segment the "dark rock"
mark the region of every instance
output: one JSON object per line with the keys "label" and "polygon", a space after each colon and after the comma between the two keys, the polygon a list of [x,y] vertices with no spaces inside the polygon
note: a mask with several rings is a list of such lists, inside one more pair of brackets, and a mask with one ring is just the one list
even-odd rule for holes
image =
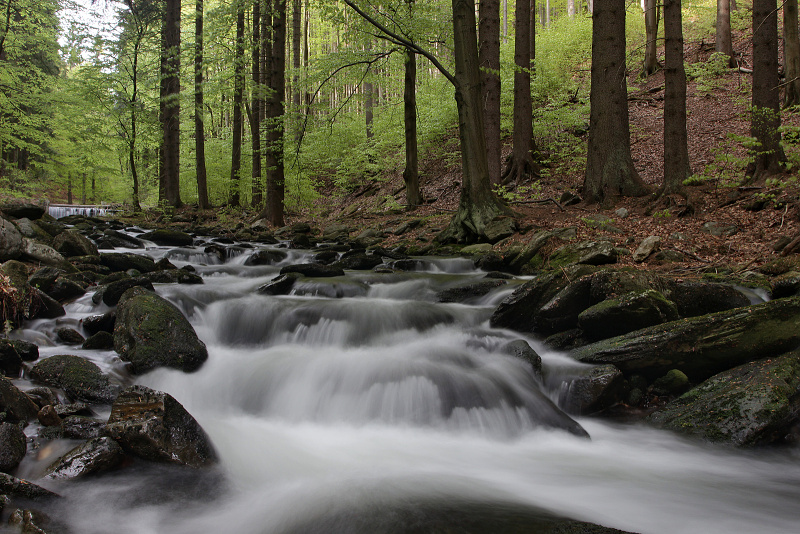
{"label": "dark rock", "polygon": [[146,279],[153,283],[167,283],[190,284],[203,284],[204,282],[203,277],[185,269],[181,268],[182,269],[166,270],[143,274],[140,278]]}
{"label": "dark rock", "polygon": [[646,290],[642,292],[630,292],[618,298],[605,300],[586,309],[578,315],[578,325],[583,331],[586,337],[593,340],[603,339],[620,335],[647,327],[679,319],[677,306],[656,290]]}
{"label": "dark rock", "polygon": [[535,311],[536,332],[547,335],[577,327],[578,315],[591,305],[590,292],[592,280],[592,276],[584,276],[570,283]]}
{"label": "dark rock", "polygon": [[595,265],[603,265],[617,263],[618,251],[610,241],[586,241],[575,244],[568,244],[558,249],[548,257],[548,262],[551,268],[555,268],[578,264]]}
{"label": "dark rock", "polygon": [[90,240],[77,231],[71,230],[66,230],[57,235],[53,240],[53,248],[66,257],[96,255],[99,253],[96,245]]}
{"label": "dark rock", "polygon": [[0,473],[0,494],[7,495],[13,497],[18,497],[36,500],[46,498],[58,497],[58,495],[46,489],[25,480],[19,479],[4,473]]}
{"label": "dark rock", "polygon": [[132,268],[142,273],[148,273],[156,270],[155,261],[147,256],[131,253],[105,253],[100,255],[100,260],[101,264],[116,272],[124,272]]}
{"label": "dark rock", "polygon": [[102,315],[89,316],[81,320],[82,325],[84,329],[90,336],[102,331],[110,333],[113,333],[116,320],[116,310],[111,310]]}
{"label": "dark rock", "polygon": [[514,235],[518,228],[515,218],[509,217],[498,217],[487,223],[483,233],[484,236],[489,243],[496,243],[507,237]]}
{"label": "dark rock", "polygon": [[88,402],[109,403],[114,399],[114,389],[110,385],[108,377],[101,372],[97,365],[82,357],[71,355],[56,355],[40,360],[32,369],[30,374],[33,378],[50,386],[61,388],[70,397]]}
{"label": "dark rock", "polygon": [[76,272],[77,270],[63,255],[50,246],[36,242],[30,239],[25,238],[23,242],[23,253],[19,258],[23,260],[38,264],[54,266],[67,272]]}
{"label": "dark rock", "polygon": [[117,305],[123,294],[128,290],[134,287],[141,287],[152,292],[155,291],[154,287],[151,281],[144,277],[134,277],[113,282],[107,285],[102,294],[102,302],[111,307]]}
{"label": "dark rock", "polygon": [[329,266],[316,263],[310,263],[308,264],[299,264],[286,266],[281,269],[280,274],[295,273],[301,274],[308,277],[330,277],[343,276],[344,272],[342,268],[334,266]]}
{"label": "dark rock", "polygon": [[711,442],[728,443],[737,446],[749,446],[767,444],[783,441],[793,424],[797,424],[800,411],[800,353],[796,351],[777,357],[770,357],[742,365],[714,376],[652,414],[647,419],[655,425],[678,432],[696,436]]}
{"label": "dark rock", "polygon": [[37,220],[33,223],[49,234],[52,238],[56,236],[67,229],[67,225],[63,223],[56,221],[55,219],[51,220],[46,220],[46,217],[41,219]]}
{"label": "dark rock", "polygon": [[30,318],[38,318],[51,319],[63,316],[66,312],[61,304],[51,297],[35,288],[31,288],[32,300],[36,303],[35,312]]}
{"label": "dark rock", "polygon": [[621,401],[625,390],[625,380],[621,371],[612,365],[602,365],[582,369],[577,377],[571,379],[561,391],[559,403],[568,413],[583,415],[595,413],[608,408]]}
{"label": "dark rock", "polygon": [[144,248],[144,244],[140,239],[112,229],[106,229],[103,233],[102,241],[116,248],[131,248],[140,249]]}
{"label": "dark rock", "polygon": [[53,406],[58,404],[59,402],[57,395],[53,392],[51,388],[43,386],[38,386],[25,391],[25,394],[40,408],[49,405]]}
{"label": "dark rock", "polygon": [[216,463],[217,455],[208,437],[198,423],[184,408],[181,404],[168,394],[137,385],[122,391],[113,405],[106,429],[109,436],[115,439],[126,452],[150,461],[172,463],[194,467],[203,467]]}
{"label": "dark rock", "polygon": [[53,405],[44,405],[37,414],[37,418],[40,423],[45,426],[60,426],[62,422],[62,419],[56,411]]}
{"label": "dark rock", "polygon": [[215,244],[204,247],[204,253],[210,255],[214,256],[220,263],[224,263],[228,257],[228,253],[226,248],[222,246]]}
{"label": "dark rock", "polygon": [[167,246],[189,246],[193,244],[193,240],[192,236],[182,231],[171,229],[158,229],[153,231],[145,233],[140,236],[143,239],[151,241],[158,245]]}
{"label": "dark rock", "polygon": [[9,515],[8,523],[24,534],[57,534],[69,532],[64,526],[56,523],[48,516],[39,510],[23,509],[16,509]]}
{"label": "dark rock", "polygon": [[383,259],[381,256],[362,253],[342,256],[340,260],[333,265],[343,269],[352,270],[370,270],[383,263]]}
{"label": "dark rock", "polygon": [[87,440],[100,437],[105,428],[106,422],[79,415],[70,415],[63,418],[61,422],[63,437],[67,439],[74,439]]}
{"label": "dark rock", "polygon": [[783,298],[800,295],[800,272],[790,271],[779,276],[772,281],[772,298]]}
{"label": "dark rock", "polygon": [[715,374],[760,357],[780,355],[800,345],[800,298],[782,299],[693,318],[681,319],[594,343],[575,350],[573,355],[578,361],[597,364],[613,363],[627,375],[642,374],[654,380],[672,369],[679,369],[694,381],[703,380]]}
{"label": "dark rock", "polygon": [[296,281],[302,277],[302,275],[295,273],[286,273],[288,274],[283,274],[273,279],[268,283],[261,286],[257,289],[258,294],[275,295],[288,295],[291,291]]}
{"label": "dark rock", "polygon": [[205,361],[208,355],[205,345],[200,341],[191,325],[178,308],[153,292],[136,287],[125,292],[119,302],[117,310],[117,319],[114,331],[114,345],[122,360],[131,363],[131,371],[136,374],[141,374],[159,367],[169,367],[189,372],[197,370]]}
{"label": "dark rock", "polygon": [[334,250],[325,250],[315,254],[312,258],[313,262],[322,264],[329,265],[333,263],[338,260],[339,256],[338,252]]}
{"label": "dark rock", "polygon": [[66,303],[82,296],[86,293],[86,288],[82,285],[68,278],[60,277],[55,283],[49,291],[45,291],[46,294],[61,303]]}
{"label": "dark rock", "polygon": [[4,422],[0,424],[0,472],[10,473],[18,466],[26,454],[27,448],[27,444],[25,435],[20,425],[15,423],[8,423]]}
{"label": "dark rock", "polygon": [[500,348],[500,352],[514,357],[520,359],[529,363],[535,376],[540,380],[542,379],[542,360],[539,354],[524,340],[518,339],[507,343]]}
{"label": "dark rock", "polygon": [[469,302],[484,296],[493,290],[508,284],[503,280],[497,280],[489,279],[459,285],[442,290],[437,293],[437,301],[447,303],[458,302],[460,303]]}
{"label": "dark rock", "polygon": [[0,262],[17,259],[23,254],[24,248],[24,239],[22,235],[13,223],[4,219],[0,218]]}
{"label": "dark rock", "polygon": [[424,264],[421,260],[413,259],[402,259],[391,262],[390,266],[394,269],[401,271],[410,272],[421,270],[424,268]]}
{"label": "dark rock", "polygon": [[495,273],[507,270],[507,266],[501,255],[495,252],[490,252],[488,253],[476,255],[473,259],[476,268],[492,273]]}
{"label": "dark rock", "polygon": [[54,267],[43,267],[38,269],[29,277],[28,282],[32,287],[35,287],[46,293],[49,293],[56,281],[61,275],[63,271]]}
{"label": "dark rock", "polygon": [[169,271],[178,269],[178,267],[172,263],[167,257],[163,257],[156,262],[155,265],[158,271],[165,271],[165,270]]}
{"label": "dark rock", "polygon": [[681,371],[677,369],[672,369],[663,376],[655,380],[652,385],[652,392],[658,395],[677,395],[683,393],[690,388],[691,384],[687,376]]}
{"label": "dark rock", "polygon": [[99,437],[90,440],[76,447],[57,460],[47,468],[44,477],[46,479],[76,479],[110,471],[118,467],[124,459],[125,454],[120,446],[111,437]]}
{"label": "dark rock", "polygon": [[0,204],[0,209],[5,215],[17,219],[26,218],[32,220],[39,220],[46,212],[43,206],[31,202],[21,201],[10,201]]}
{"label": "dark rock", "polygon": [[663,291],[665,296],[676,304],[680,317],[693,317],[750,305],[750,301],[744,294],[729,285],[718,283],[686,280],[682,281],[672,282],[667,285],[667,291]]}
{"label": "dark rock", "polygon": [[247,258],[244,264],[249,266],[272,265],[282,262],[288,257],[288,253],[284,250],[272,249],[268,249],[256,252]]}
{"label": "dark rock", "polygon": [[94,414],[87,404],[80,402],[67,404],[57,404],[53,406],[56,413],[63,418],[71,416],[83,415],[84,416],[92,416]]}
{"label": "dark rock", "polygon": [[16,349],[11,343],[4,339],[0,339],[0,373],[8,377],[13,378],[19,377],[22,367],[22,360]]}
{"label": "dark rock", "polygon": [[508,259],[508,265],[511,272],[520,273],[524,271],[526,266],[555,236],[554,232],[541,230],[532,235],[525,246],[516,254],[512,257]]}
{"label": "dark rock", "polygon": [[55,332],[59,340],[69,345],[73,345],[82,344],[85,340],[83,336],[76,330],[72,328],[68,327],[61,327],[57,328]]}
{"label": "dark rock", "polygon": [[0,412],[5,413],[6,420],[10,422],[23,422],[36,419],[37,414],[39,409],[33,401],[13,384],[10,380],[0,375]]}
{"label": "dark rock", "polygon": [[108,332],[102,331],[89,337],[82,345],[82,349],[89,350],[113,350],[114,346],[114,335]]}

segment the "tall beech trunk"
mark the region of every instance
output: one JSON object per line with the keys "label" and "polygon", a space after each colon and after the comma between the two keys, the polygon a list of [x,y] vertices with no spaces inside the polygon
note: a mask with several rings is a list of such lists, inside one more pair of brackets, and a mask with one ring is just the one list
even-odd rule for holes
{"label": "tall beech trunk", "polygon": [[404,79],[404,113],[406,166],[403,173],[403,177],[406,187],[406,198],[409,209],[419,206],[422,202],[419,179],[416,113],[416,54],[411,50],[406,50],[405,74]]}
{"label": "tall beech trunk", "polygon": [[781,123],[780,108],[777,18],[776,0],[753,0],[753,55],[751,135],[757,139],[761,145],[753,151],[754,160],[748,167],[747,174],[754,180],[758,180],[765,176],[782,172],[782,162],[787,161],[781,146],[779,128]]}
{"label": "tall beech trunk", "polygon": [[729,65],[734,67],[734,57],[732,45],[731,24],[730,20],[731,0],[717,0],[716,35],[715,51],[727,55],[730,59]]}
{"label": "tall beech trunk", "polygon": [[138,62],[141,43],[143,32],[139,30],[134,46],[133,62],[131,75],[132,79],[132,90],[130,102],[130,134],[128,142],[129,156],[129,164],[133,183],[132,206],[135,213],[141,211],[138,171],[136,159],[137,125],[138,87]]}
{"label": "tall beech trunk", "polygon": [[285,80],[286,15],[286,0],[274,0],[272,4],[271,45],[271,67],[270,82],[271,90],[269,112],[267,118],[268,142],[266,150],[267,158],[267,165],[270,171],[267,177],[267,195],[265,207],[261,215],[277,228],[284,225],[284,161],[283,156],[284,130]]}
{"label": "tall beech trunk", "polygon": [[204,4],[203,0],[196,0],[195,7],[195,44],[194,67],[194,112],[195,134],[195,154],[196,176],[199,209],[203,210],[211,208],[208,195],[205,150],[204,118],[203,61],[204,52],[203,48]]}
{"label": "tall beech trunk", "polygon": [[784,104],[786,107],[800,105],[800,36],[798,33],[798,0],[786,0],[783,6],[784,22],[783,26],[785,75],[786,81]]}
{"label": "tall beech trunk", "polygon": [[645,10],[644,14],[645,22],[646,40],[643,72],[646,76],[655,73],[658,67],[657,56],[657,39],[659,19],[659,3],[655,0],[645,0]]}
{"label": "tall beech trunk", "polygon": [[262,188],[261,146],[260,130],[261,118],[261,104],[263,89],[261,85],[261,63],[260,8],[261,0],[254,0],[252,10],[252,92],[250,118],[252,159],[251,180],[251,205],[259,208],[263,198],[261,194]]}
{"label": "tall beech trunk", "polygon": [[590,124],[586,173],[582,193],[587,201],[612,204],[616,196],[641,196],[649,193],[649,188],[640,177],[633,165],[630,148],[630,133],[626,78],[625,21],[625,0],[595,0],[593,4],[593,24],[590,102]]}
{"label": "tall beech trunk", "polygon": [[481,69],[482,89],[482,96],[489,175],[492,183],[499,183],[501,170],[501,120],[500,105],[501,89],[500,66],[500,5],[499,0],[481,0],[479,10],[479,60]]}
{"label": "tall beech trunk", "polygon": [[517,1],[515,13],[515,55],[513,129],[513,145],[511,158],[501,178],[502,183],[518,182],[529,175],[538,173],[538,167],[533,158],[536,149],[533,137],[532,126],[532,112],[530,62],[530,34],[531,30],[530,17],[530,1]]}
{"label": "tall beech trunk", "polygon": [[688,151],[686,120],[686,76],[684,65],[681,0],[664,0],[665,62],[664,135],[664,178],[662,192],[668,194],[678,193],[685,196],[683,181],[691,175]]}
{"label": "tall beech trunk", "polygon": [[240,206],[240,180],[243,122],[242,108],[245,82],[244,45],[244,4],[242,1],[237,8],[237,16],[234,61],[234,81],[232,140],[230,183],[229,205],[234,206]]}
{"label": "tall beech trunk", "polygon": [[301,101],[300,81],[301,55],[302,0],[293,0],[292,7],[292,52],[293,56],[292,99],[292,112],[294,119],[294,136],[296,140],[299,139],[300,133],[300,121],[299,121]]}
{"label": "tall beech trunk", "polygon": [[162,24],[161,82],[160,87],[161,101],[160,105],[162,132],[160,180],[160,200],[173,207],[181,206],[179,173],[180,131],[179,117],[180,109],[180,82],[179,78],[180,66],[180,0],[166,0]]}

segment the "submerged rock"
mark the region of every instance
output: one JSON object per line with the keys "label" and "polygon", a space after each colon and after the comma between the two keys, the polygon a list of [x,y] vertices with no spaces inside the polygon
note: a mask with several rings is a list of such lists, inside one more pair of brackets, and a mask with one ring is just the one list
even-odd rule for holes
{"label": "submerged rock", "polygon": [[71,398],[89,402],[110,403],[114,397],[114,388],[110,385],[108,377],[102,373],[98,366],[85,358],[73,355],[54,355],[38,362],[31,371],[31,377],[50,386],[61,388]]}
{"label": "submerged rock", "polygon": [[208,356],[205,344],[199,340],[194,329],[178,308],[158,295],[139,287],[128,289],[122,296],[117,307],[117,318],[114,330],[114,346],[123,361],[130,362],[132,373],[141,374],[159,367],[169,367],[188,372],[195,371],[204,363]]}
{"label": "submerged rock", "polygon": [[208,437],[197,422],[178,401],[168,394],[137,385],[126,389],[119,395],[112,408],[106,431],[126,452],[150,461],[171,463],[196,467],[204,467],[217,463],[217,455]]}
{"label": "submerged rock", "polygon": [[763,359],[717,374],[649,416],[648,421],[663,428],[699,437],[705,440],[741,446],[768,444],[781,441],[800,420],[800,350],[785,355]]}
{"label": "submerged rock", "polygon": [[271,295],[288,295],[291,291],[296,281],[303,277],[298,273],[287,273],[280,275],[269,282],[259,287],[256,291],[260,294]]}

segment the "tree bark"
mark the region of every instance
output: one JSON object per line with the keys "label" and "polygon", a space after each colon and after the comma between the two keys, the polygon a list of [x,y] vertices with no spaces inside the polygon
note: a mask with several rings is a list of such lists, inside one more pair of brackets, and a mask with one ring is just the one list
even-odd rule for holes
{"label": "tree bark", "polygon": [[686,77],[684,65],[681,0],[664,0],[665,62],[664,135],[664,177],[662,193],[685,195],[683,181],[691,175],[688,151],[686,120]]}
{"label": "tree bark", "polygon": [[130,135],[128,144],[129,152],[129,162],[133,184],[132,205],[134,212],[141,212],[139,181],[136,159],[137,123],[138,89],[138,63],[141,41],[143,37],[143,30],[140,26],[140,31],[137,32],[137,38],[134,44],[134,52],[133,63],[131,71],[132,83],[132,89],[130,105]]}
{"label": "tree bark", "polygon": [[180,104],[179,98],[180,90],[180,0],[166,0],[162,26],[161,83],[160,82],[161,103],[160,107],[162,131],[160,200],[173,207],[178,207],[182,204],[180,196],[179,156],[180,150],[180,126],[179,122]]}
{"label": "tree bark", "polygon": [[244,5],[242,2],[237,8],[237,16],[234,61],[234,85],[231,163],[229,205],[234,206],[240,206],[240,179],[243,123],[242,108],[245,81],[244,46]]}
{"label": "tree bark", "polygon": [[500,105],[501,89],[500,66],[500,27],[499,0],[480,0],[479,33],[480,40],[479,49],[479,59],[481,70],[483,111],[486,130],[485,133],[489,173],[492,183],[499,183],[501,171],[501,120]]}
{"label": "tree bark", "polygon": [[777,12],[775,0],[753,0],[753,57],[751,134],[761,145],[753,151],[754,161],[748,166],[747,173],[753,180],[758,180],[765,176],[782,172],[782,162],[787,161],[780,143],[780,115],[779,74],[777,32]]}
{"label": "tree bark", "polygon": [[659,19],[659,6],[656,0],[645,0],[645,11],[644,15],[645,21],[646,41],[643,72],[645,76],[655,73],[658,67],[657,54],[657,39]]}
{"label": "tree bark", "polygon": [[515,13],[515,65],[514,80],[513,145],[511,158],[501,178],[501,183],[519,182],[526,176],[538,174],[538,167],[533,158],[533,154],[536,150],[532,129],[532,111],[530,65],[530,1],[523,0],[517,2]]}
{"label": "tree bark", "polygon": [[717,0],[716,35],[715,51],[727,55],[730,59],[729,65],[734,67],[734,57],[732,45],[732,41],[730,17],[730,13],[731,9],[730,0]]}
{"label": "tree bark", "polygon": [[[301,41],[302,7],[301,0],[293,0],[292,23],[293,30],[292,35],[293,70],[294,70],[292,80],[293,96],[292,100],[294,117],[299,117],[301,101],[300,80],[299,76],[301,65]],[[300,131],[300,121],[296,120],[294,131],[295,139],[299,139]]]}
{"label": "tree bark", "polygon": [[590,124],[586,173],[583,188],[584,198],[589,202],[600,202],[611,205],[617,196],[641,196],[649,193],[649,188],[640,177],[633,164],[630,149],[630,133],[626,78],[625,21],[625,0],[594,0],[590,104]]}
{"label": "tree bark", "polygon": [[783,7],[784,19],[783,27],[785,72],[786,84],[784,103],[785,107],[795,106],[800,104],[800,36],[798,33],[798,0],[786,0]]}
{"label": "tree bark", "polygon": [[283,151],[284,135],[285,75],[286,19],[286,0],[274,0],[272,15],[271,65],[270,84],[272,89],[267,124],[268,131],[267,164],[270,170],[267,179],[267,197],[265,207],[261,215],[277,228],[284,225],[284,196],[285,192]]}
{"label": "tree bark", "polygon": [[254,0],[252,16],[253,45],[252,54],[252,92],[250,118],[252,159],[251,180],[251,205],[256,208],[260,207],[262,196],[261,140],[260,135],[262,93],[260,64],[261,60],[261,38],[260,31],[261,17],[260,8],[261,0]]}
{"label": "tree bark", "polygon": [[406,198],[409,209],[413,209],[421,204],[423,199],[420,190],[418,158],[416,102],[416,54],[411,50],[406,50],[406,57],[404,83],[404,113],[405,135],[405,147],[406,163],[403,177],[406,187]]}
{"label": "tree bark", "polygon": [[198,194],[198,205],[201,210],[210,209],[210,204],[208,195],[205,150],[204,118],[203,61],[204,50],[203,46],[204,4],[203,0],[196,0],[194,73],[194,111],[195,133],[195,152],[196,178]]}
{"label": "tree bark", "polygon": [[[374,102],[373,85],[369,78],[370,74],[368,71],[366,80],[363,84],[364,100],[365,122],[366,135],[367,139],[371,139],[374,137],[373,126],[373,112]],[[366,48],[367,53],[371,52],[371,44],[369,41]]]}

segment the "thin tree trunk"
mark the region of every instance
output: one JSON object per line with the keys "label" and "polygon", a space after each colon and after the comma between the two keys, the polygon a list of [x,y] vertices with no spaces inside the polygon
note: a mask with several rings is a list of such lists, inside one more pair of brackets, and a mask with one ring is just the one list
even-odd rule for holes
{"label": "thin tree trunk", "polygon": [[[310,20],[309,0],[306,0],[305,4],[304,21],[303,44],[303,56],[304,78],[307,78],[307,74],[309,62],[309,42]],[[304,113],[307,117],[310,113],[311,94],[307,89],[304,96]]]}
{"label": "thin tree trunk", "polygon": [[783,9],[784,17],[783,29],[784,45],[784,55],[786,84],[784,104],[786,107],[800,105],[800,36],[798,33],[798,0],[785,0]]}
{"label": "thin tree trunk", "polygon": [[299,122],[301,101],[300,81],[301,57],[302,0],[293,0],[292,25],[293,29],[292,36],[293,70],[292,85],[293,93],[292,104],[293,106],[292,115],[294,119],[294,136],[295,140],[299,140],[300,132],[300,120]]}
{"label": "thin tree trunk", "polygon": [[211,208],[208,195],[205,150],[204,110],[203,71],[203,59],[204,51],[203,46],[204,4],[203,0],[196,0],[195,7],[196,11],[195,26],[194,91],[195,152],[196,176],[199,209],[204,210]]}
{"label": "thin tree trunk", "polygon": [[479,49],[479,60],[481,69],[482,87],[482,98],[484,110],[485,133],[489,173],[492,183],[499,183],[501,171],[501,122],[500,103],[501,91],[499,26],[500,22],[499,9],[499,0],[480,0],[479,31],[480,42]]}
{"label": "thin tree trunk", "polygon": [[575,4],[575,0],[568,0],[567,5],[567,7],[568,15],[570,19],[574,19],[575,17],[576,11]]}
{"label": "thin tree trunk", "polygon": [[643,71],[644,75],[649,75],[655,73],[658,67],[657,56],[657,39],[659,19],[659,5],[656,0],[644,0],[645,9],[644,16],[645,20],[646,40],[644,62]]}
{"label": "thin tree trunk", "polygon": [[128,144],[129,150],[129,162],[133,185],[132,203],[134,212],[141,211],[139,183],[136,160],[137,122],[137,114],[136,109],[138,105],[138,60],[142,35],[140,31],[134,44],[133,64],[131,73],[132,79],[132,89],[130,107],[130,136]]}
{"label": "thin tree trunk", "polygon": [[729,65],[734,67],[734,57],[732,45],[730,14],[730,0],[717,0],[716,35],[715,51],[726,55],[730,58]]}
{"label": "thin tree trunk", "polygon": [[633,165],[630,148],[630,133],[626,78],[625,16],[625,0],[594,0],[593,20],[590,107],[590,123],[586,172],[583,188],[584,198],[589,202],[600,202],[610,205],[616,196],[643,196],[650,190],[640,177]]}
{"label": "thin tree trunk", "polygon": [[683,181],[691,175],[688,151],[686,120],[686,77],[684,65],[681,0],[664,0],[665,62],[664,135],[664,177],[662,193],[685,195]]}
{"label": "thin tree trunk", "polygon": [[260,64],[261,60],[260,9],[261,0],[253,0],[252,27],[253,31],[252,40],[253,44],[252,51],[252,92],[250,117],[252,158],[251,181],[251,206],[260,207],[262,196],[261,144],[260,139],[261,108],[262,93]]}
{"label": "thin tree trunk", "polygon": [[502,5],[503,9],[503,41],[505,44],[508,40],[508,0],[504,0]]}
{"label": "thin tree trunk", "polygon": [[67,182],[67,203],[71,206],[73,202],[72,185],[72,173],[70,172],[68,173]]}
{"label": "thin tree trunk", "polygon": [[419,178],[416,114],[416,54],[410,50],[406,50],[406,57],[404,83],[404,111],[406,164],[403,176],[406,187],[406,196],[408,207],[412,209],[420,205],[422,201]]}
{"label": "thin tree trunk", "polygon": [[81,202],[84,206],[85,205],[87,204],[87,177],[85,172],[83,172],[81,176],[82,178],[82,183]]}
{"label": "thin tree trunk", "polygon": [[272,16],[271,70],[270,81],[272,92],[268,120],[268,131],[267,162],[270,169],[267,180],[267,196],[265,208],[262,214],[274,227],[284,226],[284,196],[285,192],[283,151],[284,131],[285,73],[286,21],[286,0],[274,0]]}
{"label": "thin tree trunk", "polygon": [[[363,83],[364,101],[366,135],[367,139],[372,139],[374,135],[373,128],[373,110],[374,104],[373,85],[369,78],[370,74],[368,72],[366,81]],[[367,53],[371,52],[371,44],[369,41],[366,48]]]}
{"label": "thin tree trunk", "polygon": [[236,36],[234,60],[234,84],[233,107],[232,155],[231,164],[229,205],[234,206],[240,206],[240,177],[243,123],[242,108],[245,80],[244,67],[244,7],[242,2],[237,9],[237,15]]}
{"label": "thin tree trunk", "polygon": [[162,148],[161,191],[164,195],[159,198],[171,206],[178,207],[182,204],[180,194],[179,158],[180,154],[180,125],[179,121],[180,105],[179,95],[180,91],[180,0],[166,0],[162,27],[161,94],[161,119],[163,136]]}

